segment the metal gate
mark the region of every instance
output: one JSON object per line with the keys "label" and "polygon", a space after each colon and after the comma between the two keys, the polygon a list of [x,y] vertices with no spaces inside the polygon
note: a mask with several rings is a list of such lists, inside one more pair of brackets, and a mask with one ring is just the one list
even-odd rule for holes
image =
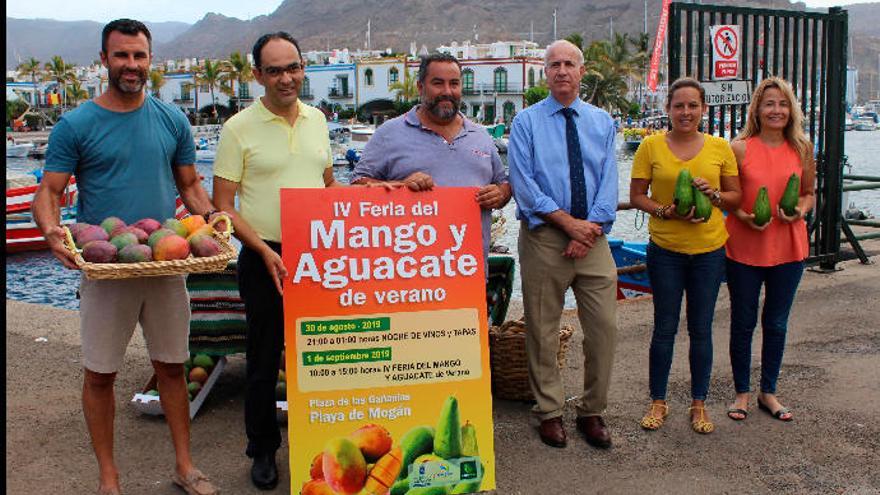
{"label": "metal gate", "polygon": [[[669,82],[686,75],[702,81],[711,80],[711,41],[708,34],[710,26],[727,24],[740,26],[740,79],[750,81],[753,89],[763,78],[775,75],[788,80],[794,88],[805,117],[805,129],[815,147],[817,167],[816,212],[808,219],[811,249],[810,262],[818,262],[823,269],[833,269],[838,257],[840,242],[844,149],[848,16],[846,11],[838,7],[830,8],[828,14],[787,10],[759,9],[687,3],[671,3],[668,32],[669,54]],[[731,139],[745,123],[747,104],[710,106],[709,131]]]}

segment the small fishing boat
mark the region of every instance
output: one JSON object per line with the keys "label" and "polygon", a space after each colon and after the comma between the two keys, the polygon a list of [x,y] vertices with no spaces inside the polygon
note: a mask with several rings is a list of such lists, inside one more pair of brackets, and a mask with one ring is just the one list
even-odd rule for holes
{"label": "small fishing boat", "polygon": [[14,143],[14,142],[7,140],[6,149],[6,157],[15,158],[26,158],[30,152],[34,147],[33,143],[29,142]]}
{"label": "small fishing boat", "polygon": [[609,244],[618,272],[618,299],[631,299],[644,296],[652,293],[647,271],[646,256],[647,243],[631,242],[626,242],[620,239],[608,238]]}

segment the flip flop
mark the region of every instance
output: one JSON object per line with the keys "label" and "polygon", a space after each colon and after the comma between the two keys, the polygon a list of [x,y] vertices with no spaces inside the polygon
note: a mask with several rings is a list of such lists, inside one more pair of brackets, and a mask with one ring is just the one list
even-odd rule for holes
{"label": "flip flop", "polygon": [[[736,408],[732,407],[727,410],[727,414],[730,419],[737,421],[742,421],[746,419],[748,415],[748,411],[744,409]],[[735,417],[731,414],[739,414],[743,417]]]}
{"label": "flip flop", "polygon": [[[760,409],[766,412],[776,419],[782,421],[787,422],[793,420],[793,416],[790,409],[786,407],[782,407],[778,410],[774,412],[766,405],[760,400],[757,401],[759,409]],[[789,415],[787,418],[782,416]]]}

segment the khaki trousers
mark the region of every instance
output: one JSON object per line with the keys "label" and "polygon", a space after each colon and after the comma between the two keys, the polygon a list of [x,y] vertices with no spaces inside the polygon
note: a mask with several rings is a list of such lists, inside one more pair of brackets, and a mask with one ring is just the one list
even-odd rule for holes
{"label": "khaki trousers", "polygon": [[542,421],[562,415],[565,399],[561,376],[557,363],[557,352],[560,344],[558,332],[567,288],[572,287],[577,303],[579,321],[583,331],[584,375],[584,392],[576,408],[578,416],[602,415],[607,405],[607,395],[613,362],[617,324],[617,277],[616,268],[606,237],[600,237],[584,259],[565,258],[562,253],[569,242],[568,236],[557,228],[545,225],[530,231],[523,221],[520,229],[519,250],[526,328],[526,350],[528,358],[530,386],[537,400],[534,410]]}

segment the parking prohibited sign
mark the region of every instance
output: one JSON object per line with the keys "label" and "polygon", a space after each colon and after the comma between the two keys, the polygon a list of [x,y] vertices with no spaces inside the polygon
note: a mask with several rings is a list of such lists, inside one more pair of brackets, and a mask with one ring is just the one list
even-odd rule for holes
{"label": "parking prohibited sign", "polygon": [[717,25],[710,27],[710,37],[712,41],[712,79],[717,80],[721,80],[736,79],[739,74],[739,66],[740,53],[739,49],[741,29],[739,25]]}

